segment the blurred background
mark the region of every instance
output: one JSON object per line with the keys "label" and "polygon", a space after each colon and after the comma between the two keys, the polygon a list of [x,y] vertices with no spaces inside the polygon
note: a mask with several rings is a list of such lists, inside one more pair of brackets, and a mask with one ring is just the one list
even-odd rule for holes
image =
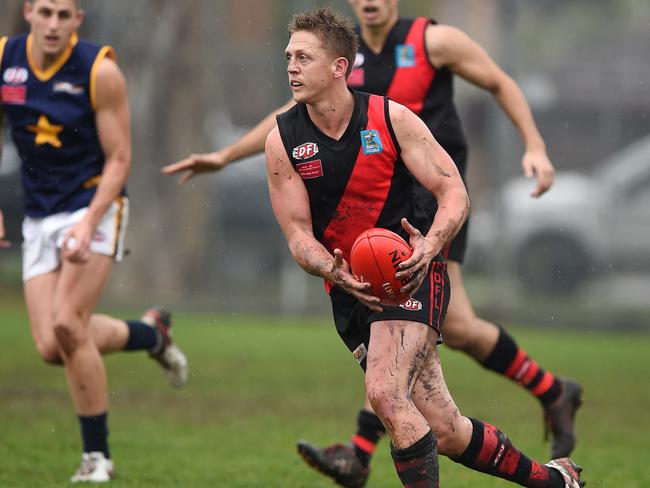
{"label": "blurred background", "polygon": [[[400,11],[403,16],[427,15],[462,29],[479,42],[520,85],[528,97],[558,174],[556,187],[539,201],[528,197],[534,185],[521,176],[522,147],[517,133],[490,95],[458,79],[456,98],[470,143],[468,183],[474,207],[466,272],[467,287],[479,311],[488,318],[548,327],[631,328],[650,330],[650,155],[650,2],[643,0],[419,0],[401,0]],[[208,152],[227,145],[289,97],[283,53],[287,38],[285,25],[293,12],[325,3],[352,15],[346,1],[170,0],[134,0],[127,2],[86,1],[82,37],[115,46],[128,82],[134,141],[133,171],[129,184],[132,210],[127,243],[131,255],[115,270],[103,306],[134,307],[152,302],[165,302],[176,309],[227,313],[330,314],[320,280],[307,276],[292,260],[269,208],[263,161],[260,157],[234,164],[216,175],[202,176],[179,188],[175,178],[161,176],[160,168],[193,152]],[[7,296],[20,294],[20,223],[22,216],[17,156],[6,136],[0,175],[0,202],[14,249],[0,253],[0,292]],[[21,1],[2,2],[0,33],[13,34],[24,30]]]}

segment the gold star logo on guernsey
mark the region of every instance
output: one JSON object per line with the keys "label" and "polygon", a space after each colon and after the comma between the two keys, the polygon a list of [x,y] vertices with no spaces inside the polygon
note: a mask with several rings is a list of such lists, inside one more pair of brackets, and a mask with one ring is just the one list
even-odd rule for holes
{"label": "gold star logo on guernsey", "polygon": [[36,134],[35,143],[37,145],[42,145],[49,144],[54,147],[59,148],[63,145],[62,144],[58,136],[63,129],[62,125],[51,124],[47,117],[41,114],[36,125],[28,125],[27,129]]}

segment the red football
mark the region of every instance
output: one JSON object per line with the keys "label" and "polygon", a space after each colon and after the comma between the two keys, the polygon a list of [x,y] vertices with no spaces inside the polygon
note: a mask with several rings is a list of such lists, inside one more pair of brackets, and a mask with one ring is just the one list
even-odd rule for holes
{"label": "red football", "polygon": [[401,293],[399,289],[403,286],[402,282],[395,278],[397,267],[401,262],[409,258],[412,253],[412,249],[406,241],[396,233],[383,228],[372,228],[361,233],[355,241],[351,249],[350,258],[351,272],[361,281],[372,284],[371,294],[380,298],[381,304],[388,306],[397,306],[406,302],[409,298],[408,294]]}

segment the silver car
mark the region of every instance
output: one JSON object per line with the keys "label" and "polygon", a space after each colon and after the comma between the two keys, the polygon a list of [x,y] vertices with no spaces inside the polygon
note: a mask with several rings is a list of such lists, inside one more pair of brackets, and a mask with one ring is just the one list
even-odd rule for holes
{"label": "silver car", "polygon": [[550,294],[559,294],[576,291],[588,280],[602,278],[609,271],[650,270],[650,136],[646,136],[611,156],[596,166],[596,170],[589,175],[576,172],[558,172],[555,184],[551,190],[540,199],[530,199],[531,183],[522,179],[512,180],[504,186],[495,212],[477,212],[473,219],[470,255],[498,251],[497,259],[509,266],[528,290]]}

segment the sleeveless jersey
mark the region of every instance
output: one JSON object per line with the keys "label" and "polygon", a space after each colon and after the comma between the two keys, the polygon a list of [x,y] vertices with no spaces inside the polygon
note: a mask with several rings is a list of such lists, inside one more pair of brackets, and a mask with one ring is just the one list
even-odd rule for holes
{"label": "sleeveless jersey", "polygon": [[346,130],[338,141],[322,133],[310,119],[306,106],[302,103],[296,104],[293,108],[277,117],[277,123],[282,141],[290,161],[297,173],[301,176],[309,197],[314,236],[330,252],[339,247],[348,263],[352,245],[357,236],[363,231],[373,227],[383,227],[399,234],[408,241],[409,237],[400,225],[400,219],[406,216],[420,231],[427,232],[432,222],[415,218],[411,195],[414,179],[400,158],[400,149],[390,121],[388,98],[352,91],[355,102],[353,114]]}
{"label": "sleeveless jersey", "polygon": [[359,38],[359,51],[352,71],[348,79],[348,85],[361,91],[385,96],[407,107],[421,118],[444,149],[449,153],[459,169],[460,175],[464,176],[467,151],[467,142],[453,100],[453,73],[447,68],[436,69],[429,61],[425,43],[425,29],[432,21],[426,18],[406,19],[401,17],[390,31],[381,52],[377,55],[367,46],[360,34],[360,27],[356,27]]}
{"label": "sleeveless jersey", "polygon": [[73,34],[69,45],[55,64],[45,71],[38,69],[31,58],[32,38],[28,35],[0,39],[0,102],[10,125],[13,139],[22,163],[22,177],[25,199],[25,213],[31,217],[42,217],[60,212],[71,212],[90,204],[104,166],[104,155],[99,141],[95,123],[95,72],[100,60],[106,57],[115,58],[113,49],[107,46],[101,47],[79,40]]}

